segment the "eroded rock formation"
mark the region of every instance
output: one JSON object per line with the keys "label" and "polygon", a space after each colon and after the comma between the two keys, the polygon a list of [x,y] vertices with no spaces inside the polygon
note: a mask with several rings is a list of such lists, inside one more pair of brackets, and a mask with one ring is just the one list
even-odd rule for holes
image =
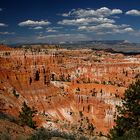
{"label": "eroded rock formation", "polygon": [[114,124],[113,120],[117,112],[115,106],[117,105],[121,105],[121,101],[119,97],[123,96],[124,91],[128,88],[129,84],[133,82],[137,78],[139,78],[140,72],[140,56],[125,56],[121,54],[113,54],[102,51],[95,51],[88,49],[71,50],[55,48],[44,48],[39,50],[28,48],[14,49],[1,45],[0,48],[0,111],[11,115],[17,117],[22,105],[24,101],[30,106],[34,106],[38,112],[35,118],[39,126],[43,126],[52,129],[60,129],[64,131],[73,131],[78,130],[85,133],[92,133],[88,128],[91,124],[97,129],[94,130],[98,133],[102,131],[105,135]]}

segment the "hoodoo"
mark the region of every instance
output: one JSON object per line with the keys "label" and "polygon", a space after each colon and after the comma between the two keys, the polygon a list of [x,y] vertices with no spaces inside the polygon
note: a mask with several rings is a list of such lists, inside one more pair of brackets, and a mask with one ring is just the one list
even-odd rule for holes
{"label": "hoodoo", "polygon": [[131,56],[127,56],[120,54],[112,54],[112,53],[100,50],[80,49],[71,50],[59,48],[40,48],[39,50],[27,48],[11,48],[2,44],[0,47],[0,111],[17,118],[22,107],[23,102],[26,102],[31,107],[33,107],[38,111],[34,118],[38,127],[42,127],[61,130],[67,132],[67,131],[71,132],[75,130],[80,131],[87,134],[92,132],[87,128],[93,126],[94,130],[94,134],[98,134],[101,132],[106,135],[114,125],[114,118],[117,114],[116,109],[116,105],[121,105],[121,97],[130,84],[136,80],[140,72],[140,55]]}

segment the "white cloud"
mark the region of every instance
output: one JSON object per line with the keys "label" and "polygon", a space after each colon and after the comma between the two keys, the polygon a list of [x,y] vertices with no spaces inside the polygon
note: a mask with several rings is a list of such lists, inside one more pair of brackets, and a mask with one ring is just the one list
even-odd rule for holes
{"label": "white cloud", "polygon": [[4,23],[0,23],[0,27],[6,27],[9,26]]}
{"label": "white cloud", "polygon": [[56,29],[56,27],[50,27],[46,28],[47,32],[58,32]]}
{"label": "white cloud", "polygon": [[122,10],[118,9],[113,9],[112,11],[112,15],[115,14],[122,14],[123,13]]}
{"label": "white cloud", "polygon": [[68,37],[71,35],[69,34],[59,34],[57,35],[49,35],[43,36],[39,36],[38,39],[51,38],[56,38],[65,37],[63,36]]}
{"label": "white cloud", "polygon": [[95,15],[97,15],[99,17],[106,17],[117,14],[121,14],[122,12],[122,10],[118,9],[114,9],[112,10],[106,7],[101,7],[103,8],[98,9],[95,11]]}
{"label": "white cloud", "polygon": [[1,11],[4,9],[0,8],[0,12]]}
{"label": "white cloud", "polygon": [[[85,22],[85,19],[83,18],[79,19],[71,19],[73,20],[65,19],[63,20],[58,22],[58,24],[65,25],[74,25],[85,24],[82,22]],[[87,22],[86,23],[87,25]]]}
{"label": "white cloud", "polygon": [[28,20],[26,21],[21,22],[17,25],[22,26],[45,26],[51,24],[49,21],[45,20],[44,22],[44,20],[38,21]]}
{"label": "white cloud", "polygon": [[101,7],[101,8],[94,10],[96,9],[89,9],[91,8],[85,9],[73,9],[67,13],[63,13],[62,16],[67,17],[73,17],[73,19],[63,19],[62,21],[58,21],[58,24],[65,25],[87,25],[91,24],[96,25],[94,24],[110,23],[115,23],[115,20],[107,17],[111,17],[113,15],[114,18],[117,14],[121,14],[123,13],[122,10],[118,9],[110,9],[106,7]]}
{"label": "white cloud", "polygon": [[35,27],[31,29],[39,30],[44,28],[40,26],[39,26]]}
{"label": "white cloud", "polygon": [[38,36],[37,39],[42,40],[48,41],[59,42],[64,41],[62,42],[71,41],[79,41],[86,40],[90,40],[90,39],[87,35],[83,34],[56,34],[54,35],[50,35],[42,36]]}
{"label": "white cloud", "polygon": [[57,32],[57,30],[52,29],[48,29],[47,32]]}
{"label": "white cloud", "polygon": [[81,18],[69,20],[70,19],[65,19],[61,21],[58,22],[58,24],[65,25],[88,25],[90,23],[95,23],[93,24],[97,23],[95,24],[100,23],[114,23],[116,22],[112,19],[106,18],[101,17],[99,18],[91,17],[93,18]]}
{"label": "white cloud", "polygon": [[133,32],[135,30],[133,28],[129,27],[130,28],[125,28],[124,31],[129,32]]}
{"label": "white cloud", "polygon": [[87,17],[91,16],[98,17],[107,17],[112,15],[121,14],[123,13],[122,10],[118,9],[110,9],[106,7],[102,7],[100,8],[95,10],[93,9],[73,9],[69,12],[67,13],[63,13],[62,16],[66,17],[70,16],[83,17]]}
{"label": "white cloud", "polygon": [[140,11],[134,9],[129,11],[128,12],[127,10],[126,15],[139,16],[140,16]]}
{"label": "white cloud", "polygon": [[94,31],[96,31],[106,29],[110,29],[117,28],[117,25],[116,25],[109,23],[105,23],[101,24],[93,26],[82,26],[77,29],[81,30]]}
{"label": "white cloud", "polygon": [[114,33],[112,34],[117,33],[130,33],[134,32],[134,29],[130,27],[126,28],[122,29],[123,28],[113,29],[114,30],[110,33]]}
{"label": "white cloud", "polygon": [[16,33],[14,32],[0,32],[1,35],[14,35]]}
{"label": "white cloud", "polygon": [[129,27],[129,25],[124,24],[120,25],[116,25],[111,23],[105,23],[101,24],[93,26],[80,26],[78,29],[82,31],[95,32],[93,33],[100,34],[109,34],[124,33],[130,33],[134,32],[133,28]]}
{"label": "white cloud", "polygon": [[[117,14],[121,14],[124,12],[120,9],[110,9],[106,7],[104,7],[100,8],[95,10],[96,9],[72,9],[70,12],[66,13],[63,14],[64,17],[70,17],[74,19],[63,19],[63,20],[58,22],[58,24],[65,25],[74,26],[78,26],[77,30],[82,31],[92,32],[95,34],[116,34],[129,33],[133,33],[136,31],[129,25],[123,24],[117,25],[119,24],[114,24],[116,23],[115,18],[117,21],[116,16]],[[117,17],[118,19],[118,16]]]}
{"label": "white cloud", "polygon": [[63,13],[62,16],[64,17],[68,17],[69,15],[69,13]]}

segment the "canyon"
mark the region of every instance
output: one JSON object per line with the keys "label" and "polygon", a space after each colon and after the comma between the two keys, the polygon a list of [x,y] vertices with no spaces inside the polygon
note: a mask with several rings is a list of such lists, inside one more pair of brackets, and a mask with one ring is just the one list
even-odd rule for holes
{"label": "canyon", "polygon": [[[106,135],[113,126],[115,125],[114,120],[117,114],[116,105],[122,106],[121,99],[125,91],[133,81],[140,77],[140,55],[126,55],[119,53],[113,53],[102,50],[95,50],[86,48],[82,49],[72,49],[62,48],[59,46],[47,45],[44,47],[35,47],[33,46],[29,48],[24,47],[20,48],[14,48],[4,45],[0,45],[0,111],[4,113],[8,114],[17,118],[20,110],[24,101],[31,107],[35,107],[37,113],[34,118],[38,127],[44,127],[48,129],[69,132],[79,131],[88,135],[92,135],[102,133],[102,134]],[[94,134],[92,133],[94,129]]]}

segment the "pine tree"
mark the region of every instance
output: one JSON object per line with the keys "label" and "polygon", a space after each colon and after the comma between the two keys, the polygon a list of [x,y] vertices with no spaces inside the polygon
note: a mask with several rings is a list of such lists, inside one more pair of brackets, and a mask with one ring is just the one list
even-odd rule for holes
{"label": "pine tree", "polygon": [[23,111],[19,112],[19,121],[21,125],[27,125],[32,128],[35,129],[36,127],[36,123],[37,122],[33,121],[34,114],[35,115],[37,112],[38,111],[33,108],[31,108],[28,106],[27,105],[24,101],[22,108],[22,110]]}
{"label": "pine tree", "polygon": [[114,126],[114,127],[110,132],[111,135],[110,135],[112,139],[121,139],[122,137],[128,138],[130,140],[132,136],[133,137],[132,139],[138,138],[139,140],[140,138],[140,80],[137,80],[135,83],[131,84],[127,90],[125,92],[124,97],[120,98],[122,99],[122,106],[117,106],[118,115],[115,121],[116,122],[116,126]]}

